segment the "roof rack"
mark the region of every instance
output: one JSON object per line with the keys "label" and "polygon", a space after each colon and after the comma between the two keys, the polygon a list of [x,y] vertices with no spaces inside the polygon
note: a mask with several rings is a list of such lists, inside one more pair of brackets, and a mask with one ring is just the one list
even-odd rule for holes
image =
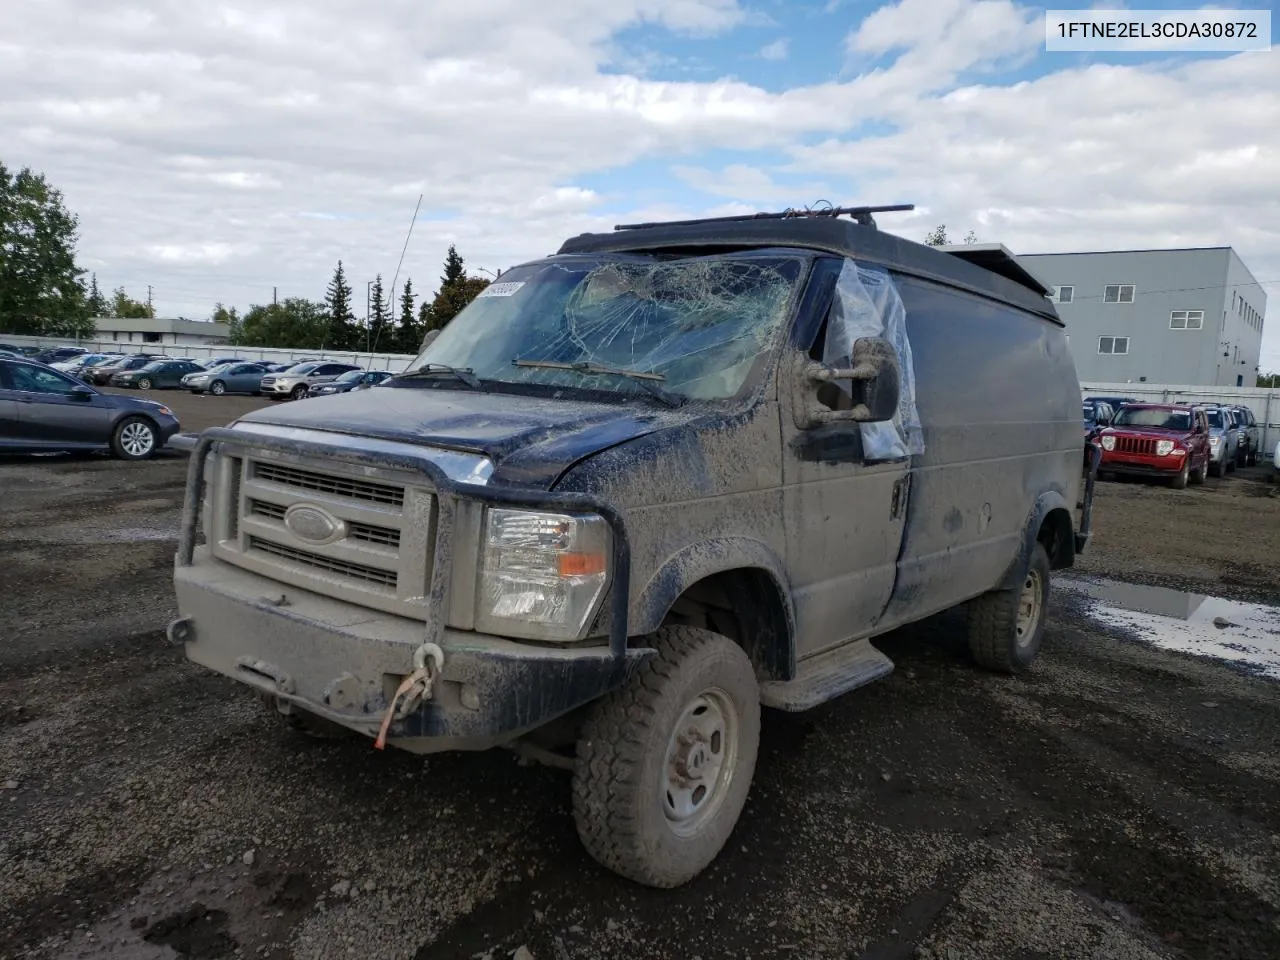
{"label": "roof rack", "polygon": [[836,218],[847,214],[862,226],[877,228],[872,213],[910,211],[914,209],[914,204],[843,207],[833,207],[829,205],[825,207],[811,208],[789,208],[780,212],[761,212],[752,214],[670,221],[657,221],[644,223],[615,225],[614,230],[630,230],[664,226],[677,226],[710,223],[737,222],[766,219],[786,219],[810,217],[825,217]]}

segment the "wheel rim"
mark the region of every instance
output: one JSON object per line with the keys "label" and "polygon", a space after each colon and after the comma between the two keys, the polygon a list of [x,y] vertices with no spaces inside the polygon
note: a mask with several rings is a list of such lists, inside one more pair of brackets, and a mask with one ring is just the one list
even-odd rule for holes
{"label": "wheel rim", "polygon": [[740,720],[737,710],[728,694],[718,688],[709,688],[692,699],[684,710],[669,739],[660,787],[660,799],[668,825],[677,836],[686,837],[696,834],[715,817],[729,791],[737,761]]}
{"label": "wheel rim", "polygon": [[217,383],[213,385],[211,392],[217,395],[221,395],[224,391],[224,387],[221,383]]}
{"label": "wheel rim", "polygon": [[135,422],[125,426],[121,433],[120,442],[123,449],[131,456],[143,456],[150,452],[154,444],[154,437],[151,429],[144,424]]}
{"label": "wheel rim", "polygon": [[139,381],[138,385],[140,389],[150,389],[152,384],[150,380],[145,378]]}
{"label": "wheel rim", "polygon": [[1042,604],[1042,580],[1039,570],[1030,570],[1027,575],[1019,599],[1015,629],[1018,646],[1024,647],[1029,644],[1039,621]]}

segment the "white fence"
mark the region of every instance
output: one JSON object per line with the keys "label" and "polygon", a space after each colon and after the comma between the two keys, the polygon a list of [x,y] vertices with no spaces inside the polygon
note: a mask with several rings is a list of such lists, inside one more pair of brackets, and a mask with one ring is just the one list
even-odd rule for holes
{"label": "white fence", "polygon": [[77,346],[96,353],[145,353],[164,354],[175,358],[184,357],[200,360],[212,357],[238,357],[243,359],[279,363],[309,359],[322,359],[355,363],[368,370],[401,371],[415,357],[408,355],[324,350],[284,349],[219,345],[124,343],[112,340],[49,338],[0,334],[0,341],[18,346],[60,347],[65,346]]}
{"label": "white fence", "polygon": [[1082,396],[1115,396],[1162,403],[1216,403],[1248,406],[1257,420],[1261,437],[1261,448],[1265,451],[1274,451],[1275,445],[1280,439],[1280,388],[1244,387],[1218,387],[1125,382],[1115,383],[1090,382],[1082,384]]}

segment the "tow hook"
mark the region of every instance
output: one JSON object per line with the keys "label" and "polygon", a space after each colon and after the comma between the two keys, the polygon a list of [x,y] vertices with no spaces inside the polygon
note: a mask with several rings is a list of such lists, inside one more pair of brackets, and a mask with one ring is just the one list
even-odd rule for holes
{"label": "tow hook", "polygon": [[181,618],[173,621],[167,626],[167,637],[171,644],[178,645],[183,645],[195,639],[194,627],[191,618]]}
{"label": "tow hook", "polygon": [[444,655],[442,649],[436,644],[428,642],[423,644],[415,650],[413,661],[415,669],[403,680],[387,707],[374,746],[378,750],[384,750],[387,733],[393,720],[401,720],[420,704],[429,700],[432,696],[434,683],[443,666]]}

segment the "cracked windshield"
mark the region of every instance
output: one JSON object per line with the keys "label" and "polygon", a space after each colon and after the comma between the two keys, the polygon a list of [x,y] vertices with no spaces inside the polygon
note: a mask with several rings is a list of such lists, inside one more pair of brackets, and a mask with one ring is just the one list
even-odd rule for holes
{"label": "cracked windshield", "polygon": [[640,258],[574,258],[563,263],[539,264],[513,269],[487,288],[410,364],[408,371],[455,368],[486,382],[528,383],[607,390],[644,397],[658,387],[665,395],[694,400],[730,399],[740,391],[786,317],[804,262],[791,256],[693,257],[663,261]]}

